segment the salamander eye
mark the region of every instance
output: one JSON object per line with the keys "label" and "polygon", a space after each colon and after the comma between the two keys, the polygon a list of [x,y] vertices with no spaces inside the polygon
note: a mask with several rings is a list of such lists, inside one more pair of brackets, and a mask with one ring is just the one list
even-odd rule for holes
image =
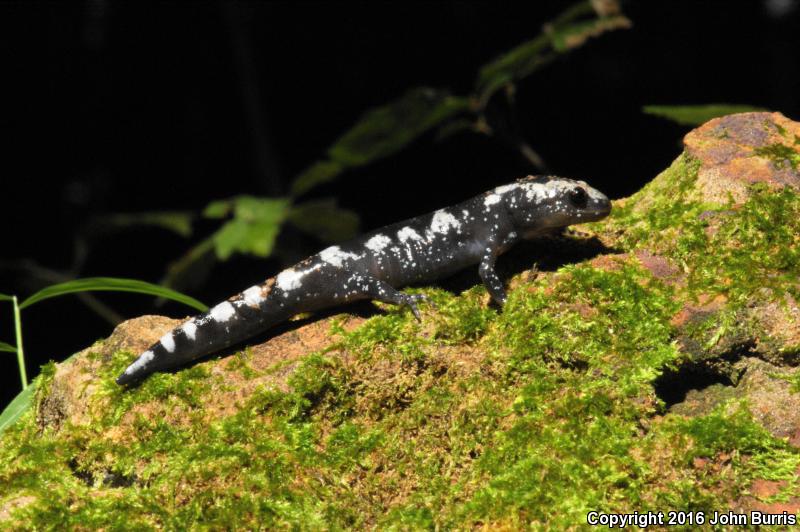
{"label": "salamander eye", "polygon": [[568,192],[569,199],[573,206],[580,208],[586,207],[588,198],[586,191],[583,188],[577,187]]}

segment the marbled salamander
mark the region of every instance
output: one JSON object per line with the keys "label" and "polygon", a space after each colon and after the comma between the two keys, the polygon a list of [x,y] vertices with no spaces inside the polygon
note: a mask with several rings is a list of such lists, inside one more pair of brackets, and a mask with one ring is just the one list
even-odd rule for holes
{"label": "marbled salamander", "polygon": [[329,247],[260,284],[251,287],[170,331],[135,360],[117,379],[118,384],[130,383],[154,372],[175,367],[245,340],[299,313],[314,311],[362,299],[371,299],[407,306],[419,320],[418,302],[425,297],[400,293],[396,287],[436,280],[470,265],[479,264],[479,274],[493,300],[502,306],[506,299],[504,287],[494,268],[496,258],[521,239],[532,238],[572,224],[602,219],[609,214],[611,206],[607,196],[583,182],[553,177],[529,176],[512,184],[504,185],[456,205],[381,228],[344,244]]}

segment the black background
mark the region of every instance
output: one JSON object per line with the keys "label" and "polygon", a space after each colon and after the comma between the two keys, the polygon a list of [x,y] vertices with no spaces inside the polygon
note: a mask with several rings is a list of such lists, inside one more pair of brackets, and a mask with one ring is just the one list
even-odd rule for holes
{"label": "black background", "polygon": [[[73,261],[73,234],[91,215],[119,212],[202,209],[209,201],[239,194],[272,195],[283,193],[292,177],[323,154],[326,147],[365,111],[422,84],[468,94],[480,65],[533,36],[571,2],[402,2],[154,3],[92,0],[84,2],[0,3],[4,49],[2,122],[8,136],[2,144],[0,220],[3,234],[0,292],[27,296],[36,286],[8,260],[29,259],[51,270],[68,269]],[[635,27],[602,36],[528,78],[517,87],[517,117],[524,138],[544,157],[552,173],[585,179],[615,198],[628,195],[668,165],[680,150],[680,139],[687,129],[641,113],[642,104],[751,103],[798,118],[800,5],[794,0],[639,0],[623,6]],[[515,151],[484,137],[465,132],[437,144],[429,134],[398,155],[347,174],[314,192],[314,196],[336,196],[342,205],[360,213],[364,231],[452,203],[533,171]],[[109,333],[112,327],[71,296],[42,303],[22,312],[30,377],[49,359],[60,360]],[[128,277],[158,282],[167,264],[187,250],[192,242],[156,229],[123,232],[95,243],[80,274]],[[210,304],[278,271],[281,261],[237,258],[215,268],[209,282],[191,293]],[[182,317],[188,308],[170,304],[157,309],[147,296],[99,295],[126,318],[152,312]],[[13,355],[0,353],[0,407],[18,392],[17,366]],[[0,340],[13,342],[10,304],[0,306]],[[285,256],[300,247],[295,240],[284,234],[278,243]],[[215,227],[200,225],[194,241]]]}

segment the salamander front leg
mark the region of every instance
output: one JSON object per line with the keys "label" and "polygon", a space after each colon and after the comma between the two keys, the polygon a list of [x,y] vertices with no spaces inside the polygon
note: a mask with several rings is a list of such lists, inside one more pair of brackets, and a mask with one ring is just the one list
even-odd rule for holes
{"label": "salamander front leg", "polygon": [[508,298],[503,283],[495,271],[496,256],[491,253],[487,253],[482,259],[479,266],[479,274],[487,290],[491,297],[498,305],[503,306]]}
{"label": "salamander front leg", "polygon": [[421,322],[421,314],[418,307],[418,303],[429,300],[427,296],[420,294],[406,294],[397,290],[387,283],[378,279],[369,279],[367,295],[371,298],[383,302],[408,307],[412,312],[417,320]]}

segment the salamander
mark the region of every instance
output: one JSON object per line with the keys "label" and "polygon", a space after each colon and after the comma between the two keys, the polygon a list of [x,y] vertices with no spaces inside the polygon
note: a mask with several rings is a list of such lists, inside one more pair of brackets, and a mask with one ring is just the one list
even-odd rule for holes
{"label": "salamander", "polygon": [[331,246],[266,280],[218,304],[206,312],[191,318],[163,336],[139,356],[115,381],[121,385],[137,381],[154,372],[171,369],[239,343],[297,314],[316,311],[364,299],[371,299],[408,307],[417,319],[421,319],[418,303],[426,298],[421,295],[409,295],[396,289],[403,286],[432,282],[471,265],[478,264],[480,277],[492,299],[501,307],[507,299],[504,284],[495,271],[496,258],[522,239],[531,239],[574,224],[599,220],[610,214],[611,203],[604,194],[583,182],[552,176],[528,176],[457,204],[378,229],[343,244]]}

